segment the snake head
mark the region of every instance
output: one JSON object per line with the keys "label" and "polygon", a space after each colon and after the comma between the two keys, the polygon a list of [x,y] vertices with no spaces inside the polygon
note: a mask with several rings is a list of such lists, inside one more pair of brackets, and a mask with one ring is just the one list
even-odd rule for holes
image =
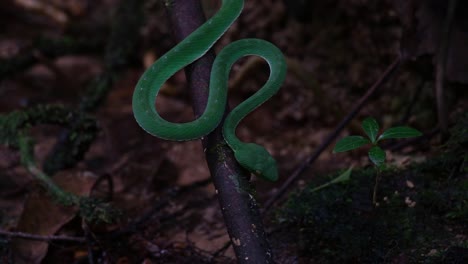
{"label": "snake head", "polygon": [[240,165],[249,171],[257,176],[270,181],[276,181],[278,178],[278,172],[276,162],[275,160],[264,147],[253,143],[247,143],[236,149],[234,154],[236,159]]}

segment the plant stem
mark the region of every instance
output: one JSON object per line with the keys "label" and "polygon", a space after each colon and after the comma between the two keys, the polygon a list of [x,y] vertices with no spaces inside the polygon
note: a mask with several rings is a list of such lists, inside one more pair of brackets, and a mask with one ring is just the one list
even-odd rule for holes
{"label": "plant stem", "polygon": [[380,180],[381,176],[381,170],[378,166],[377,169],[377,174],[374,187],[373,192],[373,204],[376,205],[377,203],[377,194],[378,184]]}

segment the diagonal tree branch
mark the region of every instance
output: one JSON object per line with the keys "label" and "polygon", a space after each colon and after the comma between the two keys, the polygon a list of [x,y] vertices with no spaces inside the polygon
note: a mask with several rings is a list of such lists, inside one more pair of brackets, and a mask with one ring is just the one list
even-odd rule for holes
{"label": "diagonal tree branch", "polygon": [[[239,263],[273,263],[271,250],[266,238],[258,207],[254,198],[249,192],[252,188],[249,181],[249,174],[239,166],[233,156],[232,152],[224,141],[220,127],[202,139],[202,144],[205,151],[206,158],[218,196],[227,229]],[[167,9],[177,41],[181,41],[206,21],[199,0],[172,0]],[[192,97],[194,113],[197,118],[202,114],[206,106],[211,68],[215,57],[214,53],[211,49],[207,54],[194,63],[186,67],[185,71]]]}
{"label": "diagonal tree branch", "polygon": [[367,102],[383,84],[392,77],[403,61],[401,56],[398,56],[387,68],[383,74],[380,77],[354,105],[350,111],[329,135],[322,142],[311,155],[302,162],[293,172],[282,185],[279,189],[271,198],[267,200],[264,207],[264,211],[268,211],[273,206],[276,201],[280,199],[293,184],[299,179],[303,172],[311,166],[311,165],[321,154],[336,138],[346,126],[359,112]]}

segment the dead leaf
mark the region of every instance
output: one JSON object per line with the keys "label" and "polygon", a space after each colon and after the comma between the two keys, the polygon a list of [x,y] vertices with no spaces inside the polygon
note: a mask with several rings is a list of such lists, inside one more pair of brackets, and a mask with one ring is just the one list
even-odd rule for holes
{"label": "dead leaf", "polygon": [[[17,227],[17,231],[46,236],[55,234],[61,227],[75,217],[78,212],[77,207],[68,207],[57,204],[48,193],[47,194],[41,186],[37,186],[30,194],[25,203],[24,209]],[[68,172],[58,173],[54,178],[54,181],[65,190],[81,196],[88,196],[97,178],[93,173],[87,172]],[[25,263],[29,264],[40,263],[47,253],[48,247],[48,242],[35,241],[22,239],[13,239],[13,248],[15,263]]]}

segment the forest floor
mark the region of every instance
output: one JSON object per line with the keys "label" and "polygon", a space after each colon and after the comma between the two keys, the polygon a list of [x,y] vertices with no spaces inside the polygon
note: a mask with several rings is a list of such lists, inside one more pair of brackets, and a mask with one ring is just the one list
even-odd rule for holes
{"label": "forest floor", "polygon": [[[340,136],[363,134],[359,123],[366,117],[375,117],[383,129],[401,124],[414,127],[425,133],[424,140],[406,143],[390,152],[398,141],[386,144],[388,168],[384,171],[379,194],[381,207],[372,205],[372,191],[375,175],[365,149],[342,154],[332,154],[333,144],[327,148],[275,206],[265,213],[265,225],[279,263],[326,263],[330,262],[403,263],[450,260],[451,256],[467,256],[468,238],[466,219],[468,215],[468,178],[466,166],[467,84],[447,82],[447,103],[453,135],[446,145],[440,144],[440,135],[432,133],[437,125],[437,113],[432,62],[428,58],[402,65],[397,71],[368,102]],[[122,51],[130,54],[113,77],[103,97],[86,113],[97,121],[97,133],[82,157],[69,168],[51,169],[54,181],[65,189],[79,194],[108,199],[124,213],[119,224],[99,224],[88,226],[80,217],[77,209],[57,205],[22,164],[19,151],[12,146],[0,145],[0,229],[44,235],[89,236],[96,234],[115,234],[115,230],[143,216],[149,216],[129,234],[120,234],[117,240],[91,246],[95,258],[113,263],[234,263],[234,256],[216,195],[199,141],[177,142],[164,141],[145,133],[136,123],[132,113],[131,100],[135,85],[145,68],[174,45],[170,27],[161,1],[145,1],[141,25],[133,29],[138,38],[131,49]],[[280,92],[244,120],[237,131],[240,139],[264,145],[279,163],[280,179],[273,183],[254,178],[255,194],[260,206],[273,197],[287,178],[325,139],[399,54],[403,28],[399,15],[389,1],[353,0],[326,1],[297,9],[286,0],[247,1],[241,16],[215,46],[216,51],[234,40],[252,37],[266,39],[279,47],[288,59],[288,75]],[[7,1],[0,4],[0,22],[4,27],[0,40],[0,114],[6,115],[12,111],[30,109],[36,105],[58,104],[78,112],[93,93],[88,91],[106,72],[109,61],[118,65],[119,57],[110,57],[108,37],[118,0],[98,1],[76,0],[60,4],[56,1],[35,0],[38,7]],[[60,241],[50,243],[21,239],[8,239],[0,235],[0,260],[8,261],[12,258],[49,263],[86,263],[90,249],[82,244]],[[180,71],[165,84],[156,103],[161,115],[169,121],[182,122],[193,119],[191,101],[186,89],[184,72]],[[268,68],[261,60],[249,58],[234,64],[229,93],[230,106],[235,106],[255,92],[268,77]],[[44,168],[68,130],[61,126],[38,123],[27,125],[27,132],[34,140],[35,163]],[[309,190],[351,166],[355,168],[351,181],[314,194]],[[203,1],[208,17],[216,11],[222,1]],[[63,50],[49,51],[40,44],[54,39]],[[308,10],[306,17],[301,17],[302,10]],[[74,120],[79,117],[70,115],[67,119]]]}

